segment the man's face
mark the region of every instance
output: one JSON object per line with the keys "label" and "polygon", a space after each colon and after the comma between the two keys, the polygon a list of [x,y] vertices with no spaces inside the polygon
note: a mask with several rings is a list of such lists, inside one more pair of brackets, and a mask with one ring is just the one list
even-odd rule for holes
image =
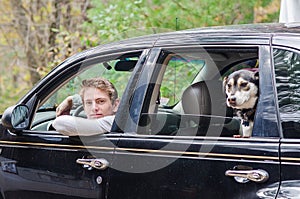
{"label": "man's face", "polygon": [[108,94],[100,89],[90,87],[85,89],[83,97],[84,99],[84,109],[88,119],[93,119],[100,118],[105,116],[112,115],[117,111],[118,105],[118,99],[113,105]]}

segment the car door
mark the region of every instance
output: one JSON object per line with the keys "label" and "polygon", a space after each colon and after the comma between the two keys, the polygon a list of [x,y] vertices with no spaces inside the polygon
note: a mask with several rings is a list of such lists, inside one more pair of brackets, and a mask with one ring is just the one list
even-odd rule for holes
{"label": "car door", "polygon": [[[1,155],[0,159],[2,168],[1,173],[1,190],[5,198],[104,198],[106,185],[108,178],[107,174],[108,170],[104,168],[102,169],[93,166],[89,166],[94,160],[105,164],[111,161],[114,148],[111,146],[106,146],[107,142],[112,142],[115,138],[110,137],[100,138],[96,142],[95,140],[88,145],[84,145],[80,140],[74,141],[62,136],[52,135],[45,136],[33,135],[28,132],[18,136],[12,136],[2,137],[1,144]],[[9,133],[6,130],[2,133]]]}
{"label": "car door", "polygon": [[[292,36],[275,36],[273,40],[273,49],[272,53],[274,58],[274,71],[276,83],[276,87],[279,112],[282,133],[281,146],[281,178],[280,189],[278,193],[278,198],[299,198],[300,190],[299,160],[300,155],[299,151],[300,137],[299,116],[300,118],[299,105],[299,92],[300,86],[299,75],[300,67],[299,63],[300,59],[300,42],[299,38]],[[279,183],[275,183],[268,188],[266,192],[269,193],[273,191],[274,187]]]}
{"label": "car door", "polygon": [[[136,65],[143,65],[139,61],[139,57],[146,57],[148,51],[127,49],[127,50],[118,49],[113,53],[109,47],[109,53],[105,53],[105,48],[101,48],[102,56],[97,55],[97,49],[89,53],[83,53],[69,59],[56,68],[23,98],[18,105],[7,109],[3,115],[2,122],[0,126],[1,134],[0,146],[1,150],[0,161],[1,165],[0,176],[0,189],[4,198],[60,198],[105,198],[109,183],[109,167],[113,161],[114,149],[121,135],[108,133],[103,135],[85,136],[65,136],[54,130],[51,124],[55,117],[55,109],[58,104],[69,95],[78,93],[81,81],[85,79],[101,76],[113,81],[121,96]],[[82,105],[72,108],[70,113],[75,117],[85,117]],[[18,126],[14,126],[14,121],[26,121]]]}
{"label": "car door", "polygon": [[[110,184],[108,194],[108,198],[242,198],[263,198],[265,188],[272,184],[280,181],[279,146],[279,137],[277,117],[275,109],[275,99],[272,84],[269,41],[267,40],[258,45],[234,45],[194,46],[179,46],[154,49],[144,70],[140,77],[138,87],[133,90],[128,104],[131,117],[119,122],[119,127],[125,131],[124,135],[120,140],[116,149],[114,163],[110,172]],[[248,138],[235,138],[234,135],[239,133],[240,127],[240,120],[235,116],[228,116],[225,101],[220,103],[219,93],[223,91],[219,83],[226,74],[243,67],[259,67],[260,81],[260,94],[252,137]],[[199,106],[190,102],[185,102],[182,95],[187,87],[201,81],[205,82],[208,88],[211,97],[213,114],[207,115],[183,113],[183,105],[194,111]],[[278,183],[273,189],[273,196],[276,197]],[[210,86],[209,82],[215,82],[220,86]],[[186,97],[190,99],[196,96]]]}

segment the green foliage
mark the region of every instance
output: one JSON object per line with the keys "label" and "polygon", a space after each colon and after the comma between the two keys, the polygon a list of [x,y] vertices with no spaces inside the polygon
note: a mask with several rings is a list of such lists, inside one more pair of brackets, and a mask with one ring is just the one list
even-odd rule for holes
{"label": "green foliage", "polygon": [[164,105],[172,106],[180,100],[183,92],[187,86],[191,84],[194,79],[196,74],[204,67],[205,63],[203,60],[188,60],[182,59],[178,58],[180,59],[174,59],[170,60],[166,69],[163,81],[160,89],[162,98],[168,99],[168,103]]}
{"label": "green foliage", "polygon": [[129,37],[125,34],[131,27],[136,27],[144,24],[138,23],[143,21],[142,12],[143,14],[143,9],[140,9],[142,1],[135,1],[131,2],[118,0],[113,3],[105,3],[98,1],[93,1],[95,8],[89,10],[88,15],[92,22],[92,23],[86,25],[91,31],[101,36],[99,43],[106,43],[105,40],[113,41],[121,39],[125,37]]}
{"label": "green foliage", "polygon": [[[23,75],[24,76],[17,76],[19,68],[15,67],[12,75],[15,78],[12,80],[9,75],[4,75],[0,76],[0,84],[1,82],[0,91],[0,114],[8,107],[13,105],[17,103],[21,96],[25,95],[25,94],[29,89],[29,87],[22,85],[20,86],[15,84],[15,79],[22,78],[24,79],[28,77],[27,73],[24,71],[22,71]],[[3,74],[8,74],[4,71],[0,71],[2,75]]]}
{"label": "green foliage", "polygon": [[[5,49],[12,49],[12,51],[3,54],[1,58],[0,73],[7,75],[4,77],[0,76],[1,85],[0,88],[0,113],[8,106],[15,103],[32,85],[30,75],[28,71],[36,70],[41,77],[48,73],[52,68],[62,61],[76,52],[101,44],[137,36],[156,33],[200,27],[258,22],[273,22],[278,20],[279,16],[279,3],[275,4],[275,11],[272,10],[259,20],[257,20],[255,9],[260,8],[263,10],[275,2],[280,2],[280,0],[191,0],[155,0],[151,1],[143,0],[126,1],[122,0],[107,1],[101,0],[92,0],[92,6],[85,6],[88,1],[63,1],[60,7],[61,10],[55,10],[54,1],[49,1],[44,4],[40,4],[34,1],[29,1],[25,0],[21,2],[24,9],[28,10],[26,18],[31,20],[28,26],[32,30],[34,40],[18,36],[15,26],[2,28],[0,44],[8,47]],[[4,14],[0,17],[0,21],[8,25],[13,19],[14,8],[10,6],[10,1],[4,0],[2,10]],[[36,58],[30,60],[37,60],[37,64],[33,67],[30,63],[26,64],[26,59],[30,59],[24,50],[31,48],[28,46],[21,46],[25,44],[32,44],[34,41],[41,42],[34,46]],[[116,74],[110,80],[117,84],[121,82],[123,86],[126,85],[121,77]],[[54,45],[49,45],[49,34],[55,35]],[[54,21],[54,12],[59,11],[61,21]],[[173,95],[166,86],[165,94],[169,96]],[[13,71],[12,66],[23,68],[23,70],[18,69]],[[7,56],[8,53],[13,53],[13,56]],[[87,10],[82,10],[84,6]],[[56,22],[56,26],[51,25]],[[25,68],[28,72],[23,72]]]}
{"label": "green foliage", "polygon": [[[146,34],[161,32],[178,30],[209,26],[252,23],[254,22],[254,8],[268,6],[273,0],[250,0],[246,1],[238,0],[198,0],[194,1],[186,0],[170,0],[160,1],[162,0],[150,1],[142,0],[130,1],[116,0],[112,3],[103,2],[94,0],[92,3],[94,7],[88,11],[88,15],[92,22],[85,24],[85,27],[92,32],[97,33],[99,39],[98,44]],[[279,14],[278,12],[270,15],[264,22],[271,22],[278,18]]]}

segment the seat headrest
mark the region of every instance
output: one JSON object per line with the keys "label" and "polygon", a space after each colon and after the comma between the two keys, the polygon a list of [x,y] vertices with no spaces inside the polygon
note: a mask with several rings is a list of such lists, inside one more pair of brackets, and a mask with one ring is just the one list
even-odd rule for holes
{"label": "seat headrest", "polygon": [[183,92],[182,99],[182,104],[183,110],[185,114],[208,115],[226,116],[227,107],[226,104],[226,97],[222,89],[222,82],[218,80],[209,80],[205,81],[201,81],[191,85]]}

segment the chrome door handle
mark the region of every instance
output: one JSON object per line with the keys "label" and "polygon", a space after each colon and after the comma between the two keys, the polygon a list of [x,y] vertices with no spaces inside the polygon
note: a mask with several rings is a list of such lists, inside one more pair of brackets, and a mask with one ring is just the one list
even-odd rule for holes
{"label": "chrome door handle", "polygon": [[77,158],[76,163],[79,164],[83,165],[83,168],[85,168],[89,170],[93,169],[93,168],[97,169],[102,170],[106,169],[109,165],[109,163],[106,159],[102,158],[98,159],[87,159],[81,158],[83,159],[78,159]]}
{"label": "chrome door handle", "polygon": [[225,173],[226,176],[230,176],[235,177],[235,180],[241,183],[245,183],[249,181],[250,180],[252,181],[261,183],[266,181],[269,179],[269,175],[265,170],[259,169],[255,169],[257,170],[227,170]]}

